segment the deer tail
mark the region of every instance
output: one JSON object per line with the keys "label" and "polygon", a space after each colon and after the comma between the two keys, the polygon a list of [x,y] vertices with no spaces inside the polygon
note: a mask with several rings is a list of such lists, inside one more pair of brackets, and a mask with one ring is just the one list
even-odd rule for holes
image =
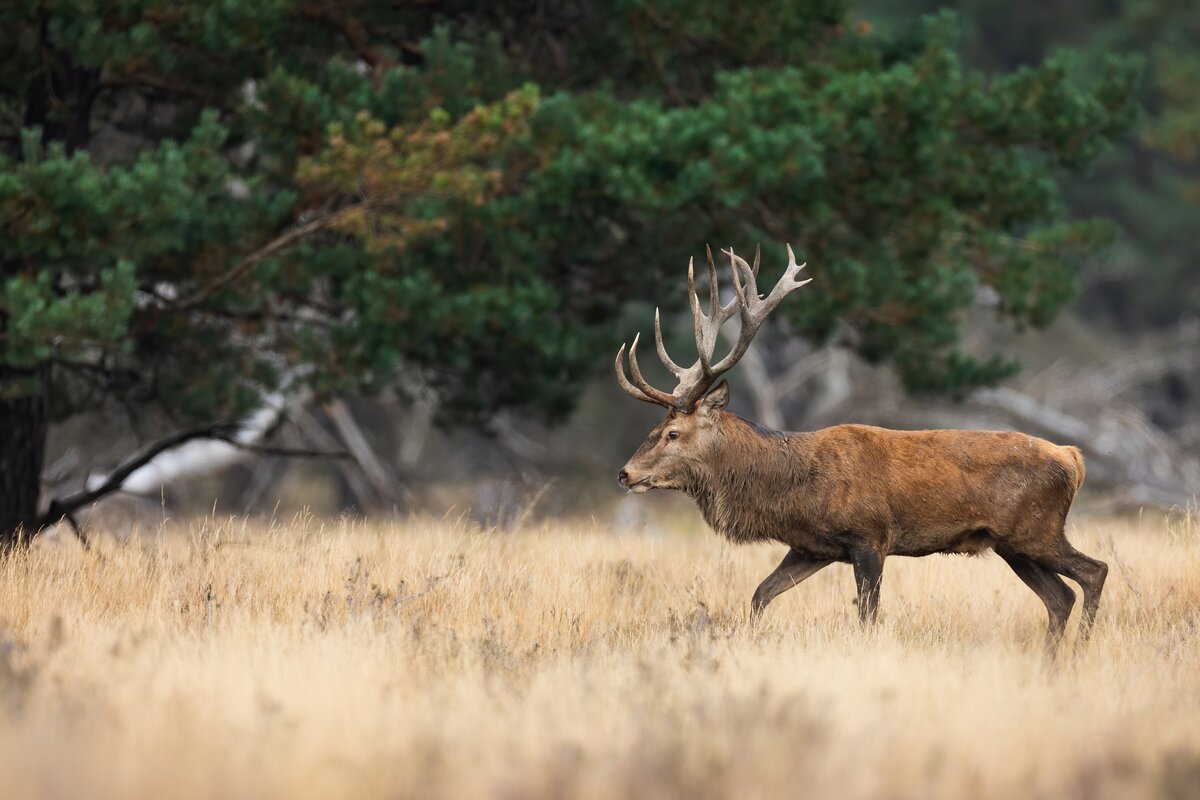
{"label": "deer tail", "polygon": [[1064,447],[1069,453],[1074,462],[1076,478],[1076,490],[1077,492],[1084,482],[1086,472],[1082,453],[1078,447],[1070,446]]}

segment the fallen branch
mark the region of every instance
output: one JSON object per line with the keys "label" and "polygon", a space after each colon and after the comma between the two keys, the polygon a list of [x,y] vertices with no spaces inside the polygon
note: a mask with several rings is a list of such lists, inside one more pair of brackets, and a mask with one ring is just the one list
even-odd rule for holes
{"label": "fallen branch", "polygon": [[[229,422],[180,431],[157,442],[135,457],[124,463],[108,476],[98,487],[71,495],[65,498],[56,498],[51,501],[47,512],[39,521],[37,527],[38,531],[57,523],[80,508],[90,504],[107,495],[120,490],[129,476],[164,452],[194,439],[212,439],[231,435],[236,432],[237,426]],[[79,532],[79,526],[72,521],[73,527]]]}
{"label": "fallen branch", "polygon": [[177,432],[160,440],[113,471],[99,486],[62,498],[52,498],[46,513],[40,518],[37,527],[39,531],[66,519],[86,546],[88,537],[73,516],[75,511],[121,489],[130,476],[165,452],[195,440],[203,439],[223,442],[236,448],[263,455],[314,458],[350,458],[351,454],[344,451],[328,451],[272,447],[240,442],[234,436],[244,426],[239,423],[218,423]]}
{"label": "fallen branch", "polygon": [[340,459],[354,459],[353,454],[347,451],[330,451],[314,449],[279,447],[241,443],[231,438],[221,437],[212,437],[218,440],[226,442],[244,451],[258,455],[293,458],[317,458]]}

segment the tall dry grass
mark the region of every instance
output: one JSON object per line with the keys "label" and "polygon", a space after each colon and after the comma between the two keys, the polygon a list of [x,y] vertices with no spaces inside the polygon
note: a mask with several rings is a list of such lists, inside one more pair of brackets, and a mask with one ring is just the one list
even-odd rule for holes
{"label": "tall dry grass", "polygon": [[782,554],[780,546],[736,548],[696,529],[656,537],[617,537],[589,525],[558,524],[504,536],[440,522],[370,525],[303,520],[266,529],[210,522],[174,526],[154,540],[100,541],[92,554],[68,545],[31,549],[0,562],[0,797],[344,797],[349,798],[580,797],[1200,797],[1200,524],[1178,518],[1164,522],[1083,522],[1070,532],[1074,543],[1113,566],[1095,635],[1087,650],[1048,663],[1041,655],[1044,608],[997,557],[892,559],[885,570],[882,625],[867,633],[858,628],[848,567],[833,566],[778,600],[757,629],[746,621],[749,594]]}

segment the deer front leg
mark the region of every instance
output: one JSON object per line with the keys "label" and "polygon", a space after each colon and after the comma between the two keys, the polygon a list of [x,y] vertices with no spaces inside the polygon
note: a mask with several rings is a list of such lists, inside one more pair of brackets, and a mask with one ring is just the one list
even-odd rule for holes
{"label": "deer front leg", "polygon": [[758,620],[765,608],[776,596],[798,584],[831,562],[830,560],[816,559],[805,556],[794,549],[790,549],[778,566],[758,587],[754,593],[751,604],[751,620]]}
{"label": "deer front leg", "polygon": [[867,545],[851,553],[851,558],[857,590],[858,609],[860,622],[864,625],[877,622],[879,595],[882,580],[883,558],[876,550]]}

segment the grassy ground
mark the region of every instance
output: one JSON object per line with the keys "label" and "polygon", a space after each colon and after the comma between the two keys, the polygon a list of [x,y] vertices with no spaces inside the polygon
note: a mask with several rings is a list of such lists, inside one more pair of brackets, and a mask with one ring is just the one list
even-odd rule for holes
{"label": "grassy ground", "polygon": [[997,557],[892,559],[885,570],[882,625],[866,634],[856,624],[849,567],[832,566],[776,602],[756,629],[745,619],[749,594],[782,555],[781,546],[735,548],[696,528],[654,537],[617,537],[590,525],[560,524],[513,534],[485,534],[441,521],[372,526],[303,520],[269,529],[247,529],[241,523],[176,525],[154,542],[101,540],[92,554],[68,545],[39,547],[0,562],[0,797],[345,797],[349,798],[582,797],[1200,797],[1200,524],[1178,519],[1079,523],[1070,532],[1075,545],[1112,565],[1095,635],[1088,649],[1047,662],[1040,653],[1046,614],[1036,598]]}

